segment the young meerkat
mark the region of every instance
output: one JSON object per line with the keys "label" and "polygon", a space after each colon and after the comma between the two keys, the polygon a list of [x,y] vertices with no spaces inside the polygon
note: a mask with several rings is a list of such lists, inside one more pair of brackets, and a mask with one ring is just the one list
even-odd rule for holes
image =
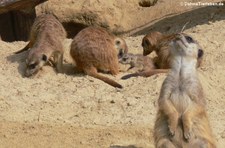
{"label": "young meerkat", "polygon": [[158,101],[158,107],[159,107],[156,119],[154,130],[154,139],[156,148],[216,148],[215,142],[212,133],[209,123],[206,111],[206,102],[203,91],[202,86],[198,78],[196,66],[197,62],[197,58],[202,56],[203,52],[199,47],[196,41],[191,37],[183,33],[179,33],[181,34],[176,34],[174,39],[171,43],[171,69],[163,83],[161,88],[160,95]]}
{"label": "young meerkat", "polygon": [[[169,43],[173,40],[176,35],[176,34],[165,35],[159,32],[155,31],[153,31],[145,36],[142,40],[143,54],[145,56],[155,51],[157,56],[153,60],[157,68],[162,69],[169,69],[170,67],[170,61],[171,61],[170,57],[170,53],[169,48],[171,48],[171,46],[169,46]],[[200,57],[198,57],[197,62],[197,67],[200,67],[201,64],[203,59],[203,55]],[[199,48],[201,48],[199,44],[197,43],[195,44],[198,44]]]}
{"label": "young meerkat", "polygon": [[66,39],[66,32],[63,26],[62,25],[53,15],[49,14],[45,14],[38,16],[35,20],[32,26],[30,34],[30,40],[27,46],[22,49],[14,53],[17,54],[22,52],[28,50],[28,55],[26,61],[26,67],[25,76],[28,77],[33,76],[38,73],[41,68],[53,57],[53,64],[55,65],[58,72],[63,72],[63,52],[64,54],[63,45],[63,40]]}
{"label": "young meerkat", "polygon": [[135,69],[136,72],[135,73],[126,75],[121,78],[123,79],[127,79],[131,77],[135,77],[139,76],[148,77],[158,73],[166,73],[169,71],[165,69],[156,69],[154,64],[151,58],[147,56],[144,56],[140,54],[136,54],[128,53],[129,54],[124,54],[124,56],[118,61],[122,64],[125,64],[130,65],[129,69]]}
{"label": "young meerkat", "polygon": [[74,38],[71,45],[70,53],[76,64],[77,68],[78,71],[82,71],[88,75],[97,78],[114,87],[121,88],[123,87],[118,83],[111,79],[101,75],[98,73],[98,69],[100,71],[109,72],[113,75],[117,75],[119,72],[119,59],[122,58],[123,54],[127,54],[128,50],[125,40],[121,38],[115,36],[104,29],[99,27],[87,27],[79,32]]}

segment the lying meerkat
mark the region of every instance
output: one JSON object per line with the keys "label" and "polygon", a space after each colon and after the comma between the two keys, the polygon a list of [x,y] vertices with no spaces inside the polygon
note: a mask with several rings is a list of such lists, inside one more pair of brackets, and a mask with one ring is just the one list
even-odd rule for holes
{"label": "lying meerkat", "polygon": [[78,71],[82,71],[86,73],[88,75],[94,77],[103,81],[114,87],[122,88],[122,86],[118,83],[111,79],[106,77],[99,74],[98,75],[98,70],[100,71],[109,72],[113,75],[115,75],[119,73],[119,65],[118,60],[122,57],[124,53],[127,53],[128,49],[126,43],[122,38],[116,37],[113,35],[109,33],[104,29],[103,28],[91,27],[87,27],[79,32],[74,38],[72,42],[71,47],[70,53],[76,64],[77,68]]}
{"label": "lying meerkat", "polygon": [[175,39],[171,42],[171,70],[162,85],[158,102],[159,109],[158,111],[154,129],[154,136],[155,144],[156,148],[216,148],[215,142],[212,133],[209,123],[206,111],[206,101],[203,92],[202,86],[198,78],[196,66],[198,57],[202,57],[203,51],[199,47],[196,41],[189,36],[183,33],[174,35]]}
{"label": "lying meerkat", "polygon": [[136,54],[128,53],[126,55],[125,53],[123,57],[119,59],[119,63],[126,65],[127,65],[131,66],[128,69],[128,70],[133,69],[135,69],[135,71],[141,71],[149,69],[154,69],[155,67],[150,57],[144,56],[140,54]]}
{"label": "lying meerkat", "polygon": [[[153,60],[157,68],[162,69],[169,69],[170,67],[170,61],[171,61],[169,53],[169,48],[171,48],[171,46],[169,46],[169,43],[173,40],[176,35],[177,34],[165,35],[159,32],[155,31],[152,32],[148,34],[142,39],[143,55],[145,55],[145,56],[153,52],[154,51],[156,52],[157,58],[156,56]],[[199,56],[197,62],[197,67],[200,67],[201,64],[203,59],[203,54],[200,58]],[[197,43],[196,43],[199,47],[200,48],[201,48],[199,44]]]}
{"label": "lying meerkat", "polygon": [[154,64],[151,58],[147,56],[145,56],[138,54],[134,55],[136,54],[127,53],[129,54],[124,54],[124,56],[118,61],[122,64],[126,64],[130,65],[129,69],[135,69],[136,72],[135,73],[126,75],[121,78],[123,79],[127,79],[131,77],[135,77],[139,76],[148,77],[158,73],[166,73],[169,71],[165,69],[156,69]]}
{"label": "lying meerkat", "polygon": [[63,46],[62,42],[66,37],[66,33],[63,26],[62,25],[53,15],[49,14],[39,15],[35,20],[32,26],[30,34],[30,41],[27,46],[21,50],[14,53],[16,54],[20,53],[29,49],[28,54],[26,61],[26,69],[25,76],[28,77],[32,76],[39,72],[40,69],[49,61],[52,56],[53,58],[53,62],[55,65],[58,72],[62,72],[63,56],[64,51],[63,50]]}

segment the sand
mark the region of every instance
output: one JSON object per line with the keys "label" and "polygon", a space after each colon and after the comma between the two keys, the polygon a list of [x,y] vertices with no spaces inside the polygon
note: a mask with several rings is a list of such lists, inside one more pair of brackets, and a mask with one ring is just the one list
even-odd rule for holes
{"label": "sand", "polygon": [[[139,147],[148,148],[154,148],[152,134],[157,108],[157,101],[162,83],[167,74],[160,74],[147,78],[140,77],[123,80],[119,79],[127,73],[121,73],[115,77],[108,75],[107,76],[115,80],[123,85],[124,89],[116,89],[99,80],[80,74],[57,74],[52,67],[46,65],[35,79],[23,78],[26,52],[18,55],[13,55],[14,52],[24,47],[28,43],[24,42],[18,42],[8,43],[0,41],[0,111],[0,143],[1,147],[51,147],[98,148],[114,148],[118,147],[131,148]],[[205,52],[205,57],[202,67],[198,69],[199,77],[203,86],[207,101],[207,111],[216,141],[219,148],[223,148],[225,144],[225,73],[225,28],[224,30],[225,22],[224,15],[216,15],[214,20],[205,23],[193,24],[183,32],[193,36],[200,44]],[[144,34],[136,36],[125,37],[131,53],[142,53],[141,40]],[[71,59],[68,53],[71,39],[65,40],[65,62],[72,63]],[[175,27],[177,22],[174,22]]]}

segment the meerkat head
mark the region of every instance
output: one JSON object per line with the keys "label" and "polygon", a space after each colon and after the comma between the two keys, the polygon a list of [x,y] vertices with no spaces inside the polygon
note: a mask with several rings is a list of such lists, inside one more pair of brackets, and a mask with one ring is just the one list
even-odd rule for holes
{"label": "meerkat head", "polygon": [[[183,33],[179,33],[179,35],[178,33],[172,43],[174,48],[172,48],[172,52],[178,54],[180,55],[178,56],[184,56],[193,58],[198,59],[202,58],[204,54],[203,50],[202,50],[197,42],[198,41],[195,41],[192,37],[188,35]],[[173,51],[174,50],[176,51]]]}
{"label": "meerkat head", "polygon": [[137,58],[135,58],[137,57],[132,54],[128,53],[126,55],[125,53],[123,57],[119,59],[119,62],[122,64],[131,64],[131,63],[136,61]]}
{"label": "meerkat head", "polygon": [[38,72],[42,67],[48,60],[48,57],[44,54],[33,53],[29,54],[27,59],[26,60],[26,70],[25,75],[26,77],[30,77],[38,73]]}
{"label": "meerkat head", "polygon": [[143,55],[145,56],[149,54],[153,51],[155,50],[155,46],[156,46],[158,41],[163,37],[163,34],[159,32],[155,31],[153,32],[152,32],[147,35],[142,39]]}
{"label": "meerkat head", "polygon": [[115,37],[114,43],[115,41],[115,46],[118,51],[118,58],[121,59],[124,55],[125,54],[129,53],[128,52],[128,48],[126,43],[124,39],[117,37],[116,39]]}

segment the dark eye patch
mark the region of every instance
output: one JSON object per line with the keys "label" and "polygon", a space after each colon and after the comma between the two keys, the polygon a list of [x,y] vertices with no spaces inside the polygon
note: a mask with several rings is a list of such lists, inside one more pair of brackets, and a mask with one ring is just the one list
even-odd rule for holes
{"label": "dark eye patch", "polygon": [[46,62],[47,61],[47,57],[44,53],[42,56],[42,60]]}
{"label": "dark eye patch", "polygon": [[37,64],[35,63],[33,64],[28,65],[29,70],[30,69],[34,69],[35,68]]}
{"label": "dark eye patch", "polygon": [[123,61],[127,61],[129,57],[128,56],[124,56],[122,59]]}
{"label": "dark eye patch", "polygon": [[204,51],[202,49],[198,49],[198,58],[200,58],[204,55]]}
{"label": "dark eye patch", "polygon": [[121,57],[122,57],[124,53],[123,54],[123,49],[120,49],[119,52],[118,56]]}
{"label": "dark eye patch", "polygon": [[116,41],[116,45],[120,45],[121,42],[120,41]]}
{"label": "dark eye patch", "polygon": [[186,39],[188,43],[194,43],[194,40],[189,36],[185,36]]}

